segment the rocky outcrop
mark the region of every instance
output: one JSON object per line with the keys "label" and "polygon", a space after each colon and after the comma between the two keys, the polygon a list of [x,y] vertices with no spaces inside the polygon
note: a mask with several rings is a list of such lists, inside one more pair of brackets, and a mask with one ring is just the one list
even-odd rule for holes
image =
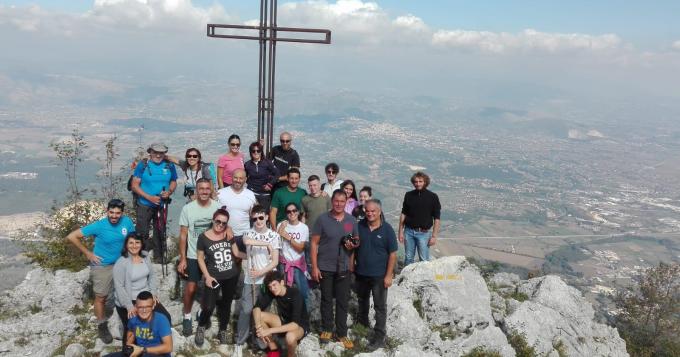
{"label": "rocky outcrop", "polygon": [[[388,296],[388,348],[361,353],[367,341],[366,331],[351,325],[349,336],[356,341],[358,356],[463,356],[476,348],[497,352],[502,356],[516,356],[508,336],[523,338],[536,352],[536,356],[627,356],[624,343],[615,329],[593,321],[593,309],[575,288],[568,286],[557,276],[546,276],[524,281],[514,274],[500,273],[485,281],[478,269],[463,257],[455,256],[409,265],[396,278]],[[92,355],[116,350],[120,342],[116,341],[108,346],[97,340],[91,306],[87,299],[89,269],[74,273],[63,271],[52,273],[37,269],[30,272],[20,285],[0,297],[0,350],[3,356],[27,355],[48,356],[57,352],[68,356]],[[206,334],[206,342],[201,349],[193,344],[193,336],[186,338],[178,334],[181,312],[181,301],[170,299],[174,292],[176,280],[174,273],[161,280],[160,299],[173,316],[177,328],[172,332],[176,355],[232,355],[233,345],[220,346],[211,338],[217,334],[216,322]],[[343,348],[338,342],[320,346],[317,334],[312,333],[303,340],[298,350],[298,356],[305,357],[343,354]],[[311,300],[311,326],[319,326],[319,292],[315,290]],[[114,315],[109,322],[114,337],[120,338],[120,323]],[[357,311],[354,298],[349,311]],[[160,266],[156,265],[156,272],[161,276]]]}

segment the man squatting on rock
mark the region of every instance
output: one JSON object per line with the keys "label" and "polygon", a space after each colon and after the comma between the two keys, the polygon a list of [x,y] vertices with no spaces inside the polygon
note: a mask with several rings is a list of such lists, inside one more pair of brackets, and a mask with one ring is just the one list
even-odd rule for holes
{"label": "man squatting on rock", "polygon": [[[113,282],[113,266],[121,255],[127,235],[135,231],[134,225],[128,217],[123,215],[125,204],[119,199],[113,199],[107,203],[106,217],[92,223],[74,231],[67,235],[66,239],[79,249],[88,260],[90,265],[90,275],[95,296],[94,303],[94,313],[97,320],[99,339],[108,344],[112,342],[113,338],[108,328],[108,323],[105,313],[105,304],[108,297],[112,296]],[[93,251],[89,251],[80,241],[86,237],[94,237],[94,246]]]}
{"label": "man squatting on rock", "polygon": [[135,302],[135,308],[138,314],[129,320],[127,326],[128,330],[126,338],[127,345],[124,351],[132,357],[147,356],[170,357],[173,350],[173,345],[171,325],[166,316],[162,313],[154,311],[154,308],[157,303],[150,292],[146,291],[142,291],[137,296]]}

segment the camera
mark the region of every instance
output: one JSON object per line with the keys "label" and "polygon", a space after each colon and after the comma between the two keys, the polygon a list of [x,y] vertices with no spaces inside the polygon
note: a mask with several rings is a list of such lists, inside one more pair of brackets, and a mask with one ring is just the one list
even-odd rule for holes
{"label": "camera", "polygon": [[134,347],[129,345],[125,345],[122,352],[125,357],[131,356],[134,351]]}
{"label": "camera", "polygon": [[355,237],[350,233],[351,234],[347,234],[341,237],[341,245],[345,246],[348,242],[349,243],[353,246],[358,246],[360,241],[359,242],[359,237]]}
{"label": "camera", "polygon": [[190,197],[194,195],[195,193],[195,189],[192,187],[186,187],[185,185],[183,193],[184,198],[185,197]]}

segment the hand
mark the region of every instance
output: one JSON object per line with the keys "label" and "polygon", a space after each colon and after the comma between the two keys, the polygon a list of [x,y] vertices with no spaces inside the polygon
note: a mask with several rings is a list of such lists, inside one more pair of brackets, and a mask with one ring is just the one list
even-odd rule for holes
{"label": "hand", "polygon": [[428,241],[428,246],[434,246],[436,243],[436,237],[432,236]]}
{"label": "hand", "polygon": [[134,344],[128,345],[133,347],[133,351],[131,355],[129,356],[133,357],[136,357],[141,356],[143,352],[143,348]]}
{"label": "hand", "polygon": [[155,305],[160,304],[160,300],[158,296],[159,295],[153,295],[153,299],[155,303]]}
{"label": "hand", "polygon": [[273,252],[273,248],[271,244],[267,244],[266,247],[268,251],[269,255],[270,254]]}
{"label": "hand", "polygon": [[323,197],[328,197],[328,196],[327,192],[323,191],[321,193],[322,198]]}
{"label": "hand", "polygon": [[256,328],[256,336],[264,340],[265,339],[272,334],[270,330],[270,329],[265,328],[261,325],[258,325]]}
{"label": "hand", "polygon": [[259,270],[255,269],[251,269],[250,272],[250,274],[251,278],[255,279],[259,277],[264,274]]}
{"label": "hand", "polygon": [[161,199],[161,197],[157,196],[150,196],[147,200],[155,205],[160,205]]}
{"label": "hand", "polygon": [[268,183],[263,186],[263,190],[268,192],[271,191],[272,187],[272,184],[270,183]]}
{"label": "hand", "polygon": [[390,275],[386,275],[384,278],[384,288],[386,288],[386,289],[392,286],[393,281],[393,277],[390,273]]}
{"label": "hand", "polygon": [[137,311],[135,307],[133,306],[132,308],[128,309],[128,319],[129,319],[137,315]]}
{"label": "hand", "polygon": [[168,199],[170,196],[172,194],[168,191],[162,191],[160,195],[162,199]]}
{"label": "hand", "polygon": [[92,252],[87,252],[86,254],[86,258],[94,265],[101,265],[101,258],[98,256],[94,255],[94,253]]}
{"label": "hand", "polygon": [[399,243],[404,243],[404,233],[402,232],[400,232],[398,236],[398,239]]}
{"label": "hand", "polygon": [[312,279],[318,283],[322,278],[322,276],[320,270],[319,271],[318,267],[312,267]]}
{"label": "hand", "polygon": [[209,276],[205,276],[205,285],[211,289],[214,284],[215,281],[216,283],[216,279],[211,276],[207,275]]}
{"label": "hand", "polygon": [[355,263],[354,261],[350,261],[348,265],[348,268],[350,273],[354,273],[355,269]]}
{"label": "hand", "polygon": [[177,267],[177,271],[181,274],[185,276],[189,276],[188,275],[186,272],[187,265],[187,261],[186,258],[181,258]]}

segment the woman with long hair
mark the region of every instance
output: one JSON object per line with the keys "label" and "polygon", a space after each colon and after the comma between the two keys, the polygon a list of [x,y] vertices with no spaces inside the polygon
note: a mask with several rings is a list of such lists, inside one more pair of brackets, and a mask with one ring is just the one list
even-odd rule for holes
{"label": "woman with long hair", "polygon": [[345,207],[345,212],[351,215],[355,207],[359,205],[357,198],[356,190],[355,185],[352,180],[344,180],[341,185],[341,189],[346,193],[347,197],[347,201]]}
{"label": "woman with long hair", "polygon": [[369,186],[363,186],[359,192],[359,197],[358,201],[359,205],[358,205],[353,209],[352,214],[357,220],[361,220],[365,218],[365,212],[364,205],[366,201],[372,198],[372,188]]}
{"label": "woman with long hair", "polygon": [[240,137],[233,133],[228,139],[229,151],[220,157],[218,161],[217,178],[218,176],[218,185],[220,189],[231,185],[233,172],[238,169],[244,169],[244,155],[240,150],[241,142]]}
{"label": "woman with long hair", "polygon": [[278,180],[279,174],[275,165],[265,157],[262,144],[256,141],[249,145],[250,160],[244,164],[247,180],[246,180],[248,189],[254,192],[258,203],[268,211],[270,207],[272,190]]}
{"label": "woman with long hair", "polygon": [[212,163],[203,161],[201,152],[196,148],[193,147],[186,150],[184,160],[178,159],[172,156],[166,156],[167,160],[179,166],[183,172],[185,177],[185,183],[183,196],[187,198],[187,202],[193,201],[196,197],[196,183],[201,177],[211,181],[212,197],[215,197],[215,188],[217,185],[217,179],[215,167]]}
{"label": "woman with long hair", "polygon": [[291,202],[285,206],[286,219],[280,223],[277,228],[277,233],[282,237],[282,246],[281,251],[283,253],[279,255],[280,270],[284,272],[285,280],[288,286],[295,284],[298,288],[304,299],[308,310],[309,309],[308,298],[309,287],[307,277],[307,268],[305,256],[305,245],[309,240],[309,229],[307,225],[300,221],[300,208],[297,203]]}
{"label": "woman with long hair", "polygon": [[148,291],[152,293],[155,301],[154,311],[164,314],[171,322],[170,315],[160,302],[158,296],[158,287],[152,263],[147,253],[144,249],[144,240],[131,232],[125,239],[123,250],[121,255],[116,262],[113,269],[114,292],[116,311],[119,316],[124,328],[124,332],[123,336],[127,336],[127,325],[128,319],[138,315],[134,305],[136,296],[142,291]]}

